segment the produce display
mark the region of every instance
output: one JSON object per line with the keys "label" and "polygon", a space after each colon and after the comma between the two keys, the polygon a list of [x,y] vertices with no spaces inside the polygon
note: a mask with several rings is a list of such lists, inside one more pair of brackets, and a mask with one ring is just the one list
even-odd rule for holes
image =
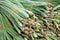
{"label": "produce display", "polygon": [[58,37],[60,37],[60,4],[59,0],[55,1],[57,0],[54,1],[50,0],[52,1],[48,0],[50,1],[46,0],[4,0],[0,2],[0,40],[57,40]]}

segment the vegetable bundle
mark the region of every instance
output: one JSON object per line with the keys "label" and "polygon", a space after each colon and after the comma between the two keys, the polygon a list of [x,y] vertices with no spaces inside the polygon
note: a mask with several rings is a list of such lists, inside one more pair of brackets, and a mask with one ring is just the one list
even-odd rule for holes
{"label": "vegetable bundle", "polygon": [[60,36],[60,12],[59,14],[60,8],[59,10],[60,6],[60,5],[56,6],[55,4],[52,4],[48,2],[44,2],[32,1],[28,0],[30,1],[26,0],[12,0],[14,1],[10,0],[4,0],[6,1],[1,1],[0,4],[0,11],[1,9],[0,16],[0,40],[57,40],[57,37]]}

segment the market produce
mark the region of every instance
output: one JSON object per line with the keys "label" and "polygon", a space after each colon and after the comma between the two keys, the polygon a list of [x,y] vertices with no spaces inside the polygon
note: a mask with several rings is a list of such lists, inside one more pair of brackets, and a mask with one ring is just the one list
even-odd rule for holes
{"label": "market produce", "polygon": [[60,7],[59,3],[55,2],[57,3],[55,3],[54,4],[55,1],[52,2],[52,1],[47,2],[49,1],[42,1],[38,0],[36,1],[28,0],[30,1],[26,0],[3,0],[5,1],[1,1],[0,4],[0,40],[57,40],[58,37],[60,37]]}

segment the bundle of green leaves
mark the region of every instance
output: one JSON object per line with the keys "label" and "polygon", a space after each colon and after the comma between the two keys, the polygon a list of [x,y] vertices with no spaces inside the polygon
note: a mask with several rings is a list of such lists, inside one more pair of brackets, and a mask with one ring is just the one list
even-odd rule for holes
{"label": "bundle of green leaves", "polygon": [[[40,1],[42,0],[33,1],[35,0],[3,0],[5,1],[1,1],[0,4],[0,40],[57,40],[57,36],[58,38],[60,35],[60,8],[59,10],[60,6],[59,3],[56,2],[56,3],[53,3],[56,1],[49,1],[49,2],[45,0]],[[57,3],[57,6],[56,4]]]}

